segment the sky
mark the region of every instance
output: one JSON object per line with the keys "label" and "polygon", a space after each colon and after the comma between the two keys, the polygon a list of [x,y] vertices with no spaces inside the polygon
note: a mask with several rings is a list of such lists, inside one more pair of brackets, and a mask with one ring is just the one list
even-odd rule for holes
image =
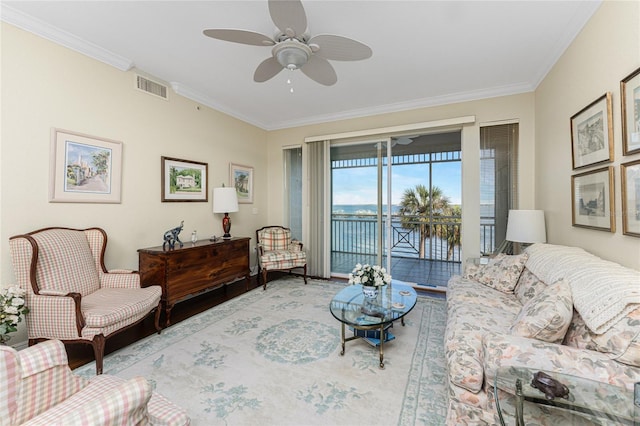
{"label": "sky", "polygon": [[[377,204],[377,167],[364,167],[360,168],[333,169],[333,205],[370,204]],[[394,165],[392,172],[392,204],[399,205],[405,189],[412,188],[419,184],[429,186],[429,164],[417,164],[415,165]],[[448,162],[446,163],[434,163],[433,168],[433,185],[441,188],[445,195],[449,197],[451,204],[461,204],[461,162]],[[385,172],[382,179],[386,179]],[[386,188],[384,192],[386,196]]]}

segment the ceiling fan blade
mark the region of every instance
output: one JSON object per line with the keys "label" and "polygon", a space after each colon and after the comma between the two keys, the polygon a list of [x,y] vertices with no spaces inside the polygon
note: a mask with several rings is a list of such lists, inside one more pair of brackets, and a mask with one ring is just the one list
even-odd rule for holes
{"label": "ceiling fan blade", "polygon": [[315,44],[320,48],[314,51],[315,54],[329,60],[349,61],[353,61],[366,59],[372,56],[372,50],[364,44],[355,40],[346,37],[335,35],[326,34],[314,36],[307,42],[313,51]]}
{"label": "ceiling fan blade", "polygon": [[337,76],[333,67],[326,59],[313,55],[312,55],[308,62],[302,66],[301,71],[310,78],[315,81],[326,86],[331,86],[337,82]]}
{"label": "ceiling fan blade", "polygon": [[275,44],[274,40],[267,36],[259,33],[245,30],[231,29],[208,29],[203,31],[203,34],[209,37],[221,40],[238,43],[259,46],[271,46]]}
{"label": "ceiling fan blade", "polygon": [[268,4],[271,17],[276,26],[283,33],[290,37],[303,35],[307,28],[307,20],[304,8],[300,0],[269,0]]}
{"label": "ceiling fan blade", "polygon": [[264,82],[272,78],[280,72],[283,68],[281,64],[273,57],[270,57],[262,62],[257,68],[254,74],[254,81],[259,82]]}

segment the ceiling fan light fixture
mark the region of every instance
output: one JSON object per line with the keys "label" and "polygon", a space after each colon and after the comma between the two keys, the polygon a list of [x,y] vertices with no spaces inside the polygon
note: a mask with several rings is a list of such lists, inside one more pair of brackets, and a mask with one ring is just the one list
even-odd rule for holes
{"label": "ceiling fan light fixture", "polygon": [[292,39],[277,44],[273,49],[273,54],[277,61],[285,68],[292,70],[298,69],[307,63],[312,53],[311,49],[306,45],[294,39]]}

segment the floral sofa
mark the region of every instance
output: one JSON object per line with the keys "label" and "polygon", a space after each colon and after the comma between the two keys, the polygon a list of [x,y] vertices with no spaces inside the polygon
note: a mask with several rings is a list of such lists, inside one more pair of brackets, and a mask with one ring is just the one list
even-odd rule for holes
{"label": "floral sofa", "polygon": [[137,377],[127,380],[106,374],[96,376],[89,380],[72,373],[68,365],[67,356],[63,343],[58,340],[51,340],[17,351],[9,346],[0,345],[0,426],[27,425],[33,426],[70,425],[154,425],[181,426],[190,424],[190,420],[185,411],[158,394],[152,392],[151,386],[143,377]]}
{"label": "floral sofa", "polygon": [[[485,265],[468,265],[463,275],[452,277],[448,283],[447,304],[448,314],[445,341],[449,394],[447,425],[499,424],[494,398],[493,382],[498,368],[510,366],[530,368],[582,377],[619,386],[633,392],[634,382],[640,382],[640,272],[601,259],[579,248],[547,244],[533,244],[521,255],[514,256],[498,255]],[[533,404],[524,404],[525,425],[577,424],[560,417],[567,415],[557,410],[549,410]],[[502,393],[499,399],[507,424],[515,424],[515,410],[512,397]]]}

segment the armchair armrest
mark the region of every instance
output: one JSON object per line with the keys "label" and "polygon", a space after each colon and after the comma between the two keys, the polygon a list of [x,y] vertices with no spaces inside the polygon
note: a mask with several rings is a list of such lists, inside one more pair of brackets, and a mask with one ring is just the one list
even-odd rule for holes
{"label": "armchair armrest", "polygon": [[303,243],[297,240],[292,240],[289,245],[289,250],[296,251],[302,251],[303,247]]}
{"label": "armchair armrest", "polygon": [[54,337],[60,339],[76,339],[80,337],[82,328],[85,326],[85,320],[81,310],[81,302],[82,298],[79,293],[72,293],[60,294],[64,292],[44,289],[30,299],[30,311],[28,321],[28,326],[30,330],[29,335],[35,339],[43,337],[48,338]]}
{"label": "armchair armrest", "polygon": [[106,273],[101,273],[100,276],[101,287],[106,288],[141,288],[139,272],[127,270],[113,270]]}
{"label": "armchair armrest", "polygon": [[58,340],[49,340],[16,352],[20,362],[19,388],[16,413],[13,420],[17,424],[21,424],[31,418],[45,412],[73,395],[88,384],[88,380],[73,374],[68,365],[66,352],[63,343]]}
{"label": "armchair armrest", "polygon": [[495,333],[487,333],[483,339],[483,365],[485,377],[485,387],[490,388],[491,393],[497,369],[504,366],[519,366],[567,374],[602,382],[626,388],[633,392],[634,382],[640,381],[640,368],[631,367],[611,359],[609,355],[595,351],[546,342],[517,336]]}

